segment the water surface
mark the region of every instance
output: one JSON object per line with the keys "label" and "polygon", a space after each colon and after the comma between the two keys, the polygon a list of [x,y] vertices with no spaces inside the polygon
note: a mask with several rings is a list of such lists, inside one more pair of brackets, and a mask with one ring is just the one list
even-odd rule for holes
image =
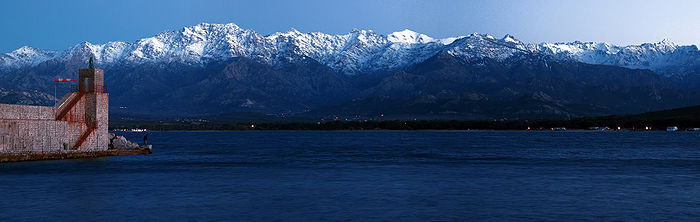
{"label": "water surface", "polygon": [[[177,221],[224,220],[244,221],[375,220],[406,221],[523,220],[696,220],[700,215],[700,132],[570,132],[476,131],[242,131],[238,132],[149,132],[148,136],[154,147],[153,155],[111,157],[96,159],[45,161],[0,164],[0,220],[105,220],[112,221],[135,220]],[[134,142],[143,137],[143,133],[121,133]]]}

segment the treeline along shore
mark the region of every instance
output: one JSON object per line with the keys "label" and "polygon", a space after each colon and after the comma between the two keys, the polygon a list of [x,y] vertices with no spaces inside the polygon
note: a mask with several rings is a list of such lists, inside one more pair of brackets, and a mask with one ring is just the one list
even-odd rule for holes
{"label": "treeline along shore", "polygon": [[539,120],[499,120],[495,121],[477,120],[412,120],[408,121],[398,120],[374,121],[337,121],[315,122],[254,122],[232,123],[200,122],[195,123],[189,122],[140,122],[120,123],[109,127],[113,129],[145,129],[151,131],[203,130],[551,130],[559,128],[590,130],[603,130],[607,128],[611,130],[664,130],[668,127],[675,126],[682,130],[700,127],[700,119],[637,119],[622,117],[600,117],[596,118],[579,118],[567,120],[563,119]]}
{"label": "treeline along shore", "polygon": [[[216,117],[207,118],[167,119],[152,118],[148,119],[142,119],[131,117],[124,120],[115,120],[110,122],[110,129],[144,129],[152,131],[197,130],[552,130],[565,128],[570,129],[593,130],[664,130],[668,127],[676,127],[680,130],[700,130],[700,106],[687,107],[625,116],[586,117],[567,119],[501,120],[385,120],[381,121],[373,120],[360,120],[350,121],[344,120],[322,121],[314,121],[307,119],[288,120],[259,118],[251,115],[234,115],[245,119],[236,119]],[[255,119],[255,121],[245,120],[246,119]]]}

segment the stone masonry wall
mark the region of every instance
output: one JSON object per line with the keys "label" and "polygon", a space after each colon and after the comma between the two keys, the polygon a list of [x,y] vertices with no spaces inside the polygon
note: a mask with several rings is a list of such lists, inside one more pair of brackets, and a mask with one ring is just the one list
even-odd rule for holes
{"label": "stone masonry wall", "polygon": [[108,101],[108,95],[104,93],[87,93],[93,95],[84,95],[66,115],[65,121],[55,121],[57,109],[53,107],[0,104],[0,153],[25,152],[61,152],[72,148],[83,133],[89,130],[86,121],[88,103],[96,104],[97,111],[91,115],[98,123],[97,127],[77,150],[106,150],[109,143],[107,111]]}
{"label": "stone masonry wall", "polygon": [[0,120],[9,120],[13,119],[18,120],[53,120],[54,118],[56,109],[54,107],[42,106],[15,105],[11,104],[0,104]]}

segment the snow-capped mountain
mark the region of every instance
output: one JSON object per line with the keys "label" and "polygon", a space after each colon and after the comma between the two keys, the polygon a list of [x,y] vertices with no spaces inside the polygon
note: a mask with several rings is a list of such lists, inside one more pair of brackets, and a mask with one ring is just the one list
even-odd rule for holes
{"label": "snow-capped mountain", "polygon": [[[560,59],[569,59],[586,63],[611,65],[632,68],[650,69],[666,75],[678,74],[677,67],[697,66],[700,62],[700,53],[696,46],[678,46],[666,40],[659,43],[647,43],[639,45],[619,46],[606,43],[584,42],[525,44],[509,34],[499,39],[489,35],[475,34],[465,36],[437,39],[409,30],[405,30],[384,35],[378,34],[370,30],[355,30],[343,35],[334,35],[317,32],[305,33],[292,29],[287,32],[264,36],[253,30],[241,28],[234,24],[202,24],[176,30],[163,32],[153,37],[141,39],[134,42],[112,42],[97,45],[85,42],[61,52],[36,49],[26,46],[9,53],[0,54],[0,69],[5,71],[38,64],[45,61],[56,59],[63,61],[80,60],[90,56],[95,57],[96,63],[104,67],[137,65],[147,63],[179,63],[197,65],[239,57],[246,57],[268,65],[279,66],[299,59],[303,57],[310,58],[339,72],[351,75],[379,71],[390,71],[423,61],[441,51],[469,60],[477,58],[490,58],[501,62],[515,55],[528,54],[538,54],[551,55]],[[676,67],[673,71],[666,71],[670,67]]]}
{"label": "snow-capped mountain", "polygon": [[222,60],[238,57],[246,57],[265,64],[274,65],[295,60],[300,56],[308,57],[341,72],[349,74],[386,69],[394,69],[421,61],[432,55],[452,40],[434,39],[428,36],[407,30],[386,35],[379,35],[370,30],[356,30],[344,35],[333,35],[322,33],[302,33],[294,29],[284,33],[276,33],[264,36],[252,30],[243,29],[234,24],[202,24],[179,30],[163,32],[153,37],[141,39],[133,43],[121,42],[113,42],[97,45],[84,42],[62,52],[43,51],[43,56],[15,56],[28,47],[3,55],[3,67],[17,68],[53,59],[68,60],[77,57],[94,56],[97,64],[103,66],[126,65],[134,65],[152,62],[175,62],[201,65],[211,61]]}
{"label": "snow-capped mountain", "polygon": [[586,42],[558,43],[543,43],[535,46],[534,50],[557,56],[560,58],[567,58],[586,63],[619,66],[628,68],[643,69],[648,69],[659,72],[668,76],[675,74],[670,72],[670,68],[682,66],[689,67],[700,65],[700,52],[695,45],[683,46],[679,46],[666,39],[658,43],[645,43],[640,45],[618,46],[606,43]]}
{"label": "snow-capped mountain", "polygon": [[24,46],[14,51],[7,53],[0,54],[0,71],[6,71],[23,67],[28,66],[34,66],[40,63],[53,58],[58,54],[54,51],[42,50],[30,47],[31,46]]}
{"label": "snow-capped mountain", "polygon": [[498,39],[490,35],[483,35],[475,33],[465,37],[457,39],[451,44],[446,46],[446,50],[449,54],[468,60],[487,58],[493,59],[497,61],[502,62],[516,55],[527,54],[534,53],[528,49],[528,45],[524,44],[513,37],[509,35],[507,35],[501,39]]}
{"label": "snow-capped mountain", "polygon": [[[510,35],[499,38],[483,33],[440,39],[409,30],[398,31],[384,35],[368,30],[353,30],[347,34],[335,35],[317,32],[303,33],[294,29],[266,35],[231,24],[199,24],[131,42],[111,42],[104,44],[81,43],[63,51],[49,51],[26,47],[0,55],[0,88],[20,93],[31,91],[46,95],[53,93],[56,86],[51,79],[74,76],[76,70],[87,66],[88,57],[94,57],[96,66],[106,71],[105,81],[110,87],[110,103],[119,112],[149,114],[159,111],[158,115],[197,115],[233,112],[258,112],[272,114],[286,114],[318,111],[324,115],[337,113],[371,115],[393,111],[398,115],[435,117],[444,113],[459,113],[460,118],[490,118],[513,117],[543,118],[621,114],[691,105],[696,105],[700,87],[700,53],[696,46],[679,46],[667,41],[628,46],[617,46],[605,43],[525,43]],[[34,101],[45,97],[14,93],[4,97],[4,102]],[[683,76],[688,78],[670,78],[666,76]]]}

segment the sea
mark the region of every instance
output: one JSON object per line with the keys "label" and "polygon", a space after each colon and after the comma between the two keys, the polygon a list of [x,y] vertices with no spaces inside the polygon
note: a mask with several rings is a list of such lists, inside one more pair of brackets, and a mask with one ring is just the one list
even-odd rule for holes
{"label": "sea", "polygon": [[153,154],[86,159],[8,163],[0,163],[0,221],[576,221],[697,221],[700,217],[700,132],[568,131],[216,131],[206,132],[115,132],[141,144],[148,133],[148,143],[153,144]]}

